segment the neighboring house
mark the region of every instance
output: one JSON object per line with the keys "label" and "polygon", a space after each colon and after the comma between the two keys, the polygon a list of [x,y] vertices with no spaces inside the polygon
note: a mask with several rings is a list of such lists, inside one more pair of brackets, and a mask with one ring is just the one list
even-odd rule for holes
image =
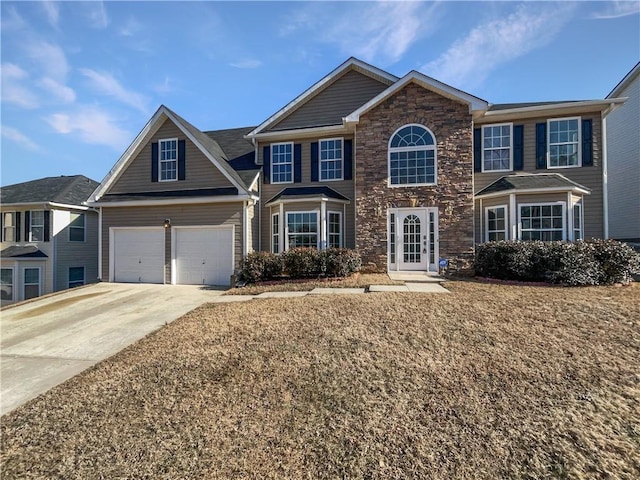
{"label": "neighboring house", "polygon": [[101,276],[102,280],[177,283],[229,283],[229,276],[239,268],[242,257],[254,249],[280,253],[294,246],[358,248],[366,269],[377,271],[437,271],[440,258],[447,258],[450,270],[464,272],[471,268],[475,243],[501,239],[569,239],[604,236],[603,173],[607,165],[602,146],[602,119],[624,99],[495,105],[415,71],[400,78],[352,57],[258,126],[204,133],[162,105],[91,197],[89,205],[101,208]]}
{"label": "neighboring house", "polygon": [[636,242],[640,242],[640,63],[638,63],[609,94],[606,98],[628,97],[627,101],[623,107],[618,109],[607,117],[606,127],[607,131],[607,151],[609,160],[608,185],[609,236],[616,239]]}
{"label": "neighboring house", "polygon": [[99,183],[81,175],[51,177],[3,187],[0,191],[0,231],[2,236],[0,246],[1,276],[1,301],[3,305],[36,297],[41,295],[97,281],[98,277],[97,259],[98,245],[98,212],[83,204]]}

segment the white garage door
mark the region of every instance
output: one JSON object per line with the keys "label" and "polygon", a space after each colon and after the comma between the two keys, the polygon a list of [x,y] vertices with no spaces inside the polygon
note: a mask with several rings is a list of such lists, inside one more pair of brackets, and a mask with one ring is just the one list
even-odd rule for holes
{"label": "white garage door", "polygon": [[223,285],[228,286],[234,269],[233,260],[233,248],[234,242],[233,227],[212,227],[182,228],[178,227],[173,229],[174,235],[175,283],[180,284]]}
{"label": "white garage door", "polygon": [[113,241],[114,281],[119,282],[148,283],[164,283],[165,241],[165,234],[164,229],[113,229]]}

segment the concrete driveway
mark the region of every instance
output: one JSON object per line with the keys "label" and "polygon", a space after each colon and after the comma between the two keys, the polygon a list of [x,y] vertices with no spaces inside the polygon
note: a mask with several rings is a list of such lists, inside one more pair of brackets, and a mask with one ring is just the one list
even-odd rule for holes
{"label": "concrete driveway", "polygon": [[211,301],[224,291],[198,286],[100,283],[45,298],[4,310],[0,314],[0,383],[1,387],[0,414],[4,414],[95,364],[202,304]]}

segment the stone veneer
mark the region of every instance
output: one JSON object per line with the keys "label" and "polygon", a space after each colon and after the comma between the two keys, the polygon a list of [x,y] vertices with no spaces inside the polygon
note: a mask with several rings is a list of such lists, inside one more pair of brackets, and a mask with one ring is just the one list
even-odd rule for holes
{"label": "stone veneer", "polygon": [[[364,269],[370,271],[387,272],[387,209],[397,207],[438,207],[439,225],[439,256],[450,260],[448,272],[471,273],[473,258],[473,127],[468,105],[460,103],[437,94],[412,82],[390,98],[360,117],[355,140],[355,177],[357,205],[356,210],[356,247],[362,255]],[[412,123],[421,124],[433,132],[437,145],[437,185],[416,187],[388,187],[388,142],[395,131],[404,125]]]}

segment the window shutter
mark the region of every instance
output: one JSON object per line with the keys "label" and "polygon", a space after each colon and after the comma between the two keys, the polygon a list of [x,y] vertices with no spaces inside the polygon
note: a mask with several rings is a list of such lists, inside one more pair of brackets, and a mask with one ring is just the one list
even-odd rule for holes
{"label": "window shutter", "polygon": [[474,128],[473,135],[474,164],[474,172],[482,172],[482,156],[481,133],[481,128]]}
{"label": "window shutter", "polygon": [[546,169],[547,144],[546,122],[536,123],[536,169]]}
{"label": "window shutter", "polygon": [[344,174],[343,176],[344,180],[351,180],[352,178],[353,164],[352,160],[353,154],[352,156],[353,150],[353,141],[349,139],[350,140],[344,140]]}
{"label": "window shutter", "polygon": [[301,144],[294,144],[294,182],[299,184],[302,180],[302,177]]}
{"label": "window shutter", "polygon": [[265,146],[263,149],[263,166],[264,176],[263,181],[266,185],[270,183],[270,146]]}
{"label": "window shutter", "polygon": [[312,142],[310,146],[311,150],[311,181],[316,183],[319,179],[319,146],[318,142]]}
{"label": "window shutter", "polygon": [[49,210],[45,210],[44,213],[44,241],[49,243],[50,239],[50,218],[51,211]]}
{"label": "window shutter", "polygon": [[15,222],[15,241],[18,242],[21,240],[21,212],[16,212]]}
{"label": "window shutter", "polygon": [[513,170],[523,170],[524,142],[524,135],[523,137],[524,125],[515,125],[513,128],[513,143],[514,147],[513,156]]}
{"label": "window shutter", "polygon": [[0,241],[5,241],[4,234],[4,222],[3,224],[4,218],[4,212],[1,212],[0,210]]}
{"label": "window shutter", "polygon": [[155,142],[151,144],[152,155],[151,156],[151,182],[158,182],[158,144],[159,143]]}
{"label": "window shutter", "polygon": [[26,242],[30,241],[29,235],[30,225],[30,211],[25,211],[25,215],[24,234],[24,238]]}
{"label": "window shutter", "polygon": [[592,119],[582,119],[582,166],[593,166],[593,152]]}
{"label": "window shutter", "polygon": [[186,144],[185,140],[178,140],[178,180],[185,180],[186,176]]}

